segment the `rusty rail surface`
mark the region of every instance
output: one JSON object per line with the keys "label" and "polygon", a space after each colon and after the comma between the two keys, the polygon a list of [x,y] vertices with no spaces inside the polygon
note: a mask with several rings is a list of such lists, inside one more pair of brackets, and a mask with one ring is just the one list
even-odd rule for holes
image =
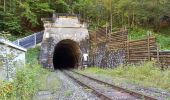
{"label": "rusty rail surface", "polygon": [[104,84],[111,87],[116,90],[121,91],[125,93],[131,94],[130,95],[141,99],[148,100],[158,100],[156,98],[146,95],[136,92],[123,88],[119,86],[115,85],[102,81],[95,78],[93,78],[89,76],[85,75],[75,71],[72,70],[70,71],[76,74],[80,75],[89,79],[95,81],[99,83]]}
{"label": "rusty rail surface", "polygon": [[63,71],[66,75],[75,81],[79,84],[84,87],[86,87],[92,90],[94,94],[103,100],[111,100],[113,99],[100,92],[94,88],[90,86],[89,86],[75,78],[71,75],[64,71]]}

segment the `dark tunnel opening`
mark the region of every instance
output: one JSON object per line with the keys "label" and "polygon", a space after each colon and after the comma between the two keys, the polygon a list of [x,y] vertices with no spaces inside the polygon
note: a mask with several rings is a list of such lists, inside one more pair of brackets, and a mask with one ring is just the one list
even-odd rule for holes
{"label": "dark tunnel opening", "polygon": [[66,40],[63,40],[59,42],[56,46],[54,50],[53,59],[53,63],[55,71],[57,69],[63,70],[61,69],[66,69],[75,68],[79,63],[80,53],[81,55],[79,46],[76,42],[69,39]]}

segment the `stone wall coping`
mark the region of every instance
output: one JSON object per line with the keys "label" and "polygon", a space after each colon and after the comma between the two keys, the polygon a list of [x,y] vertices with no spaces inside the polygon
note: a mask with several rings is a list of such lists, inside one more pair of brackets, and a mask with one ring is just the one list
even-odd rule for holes
{"label": "stone wall coping", "polygon": [[16,45],[11,42],[10,41],[3,38],[0,38],[0,44],[3,44],[9,47],[11,47],[25,52],[28,50],[24,48]]}

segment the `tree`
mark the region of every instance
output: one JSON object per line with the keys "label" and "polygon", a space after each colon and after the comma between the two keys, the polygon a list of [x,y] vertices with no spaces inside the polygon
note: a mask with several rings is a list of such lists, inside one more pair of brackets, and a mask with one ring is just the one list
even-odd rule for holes
{"label": "tree", "polygon": [[170,5],[170,0],[1,0],[0,5],[0,30],[8,31],[13,34],[17,34],[26,33],[29,31],[42,30],[43,25],[40,19],[43,17],[51,17],[53,12],[60,13],[77,13],[81,15],[84,20],[89,20],[91,21],[90,25],[92,28],[97,27],[98,27],[108,24],[106,23],[110,23],[111,29],[111,33],[113,29],[113,27],[121,27],[125,25],[132,28],[140,26],[153,28],[155,29],[159,29],[160,18],[163,16],[170,16],[170,11],[169,13]]}

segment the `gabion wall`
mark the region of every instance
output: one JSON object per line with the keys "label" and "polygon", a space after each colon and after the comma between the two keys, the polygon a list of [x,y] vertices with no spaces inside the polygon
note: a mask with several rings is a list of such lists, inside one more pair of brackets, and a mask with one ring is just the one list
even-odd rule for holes
{"label": "gabion wall", "polygon": [[123,64],[125,64],[125,50],[123,49],[119,49],[114,51],[110,51],[105,48],[107,48],[107,44],[105,43],[101,44],[98,46],[98,47],[97,51],[95,55],[90,55],[90,58],[89,62],[90,66],[105,67],[113,68]]}

